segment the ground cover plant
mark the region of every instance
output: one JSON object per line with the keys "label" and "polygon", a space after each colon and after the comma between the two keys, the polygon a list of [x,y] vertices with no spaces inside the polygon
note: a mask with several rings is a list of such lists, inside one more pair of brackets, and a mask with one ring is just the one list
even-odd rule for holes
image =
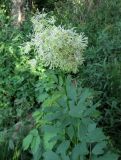
{"label": "ground cover plant", "polygon": [[[38,0],[26,1],[21,6],[18,6],[19,12],[24,11],[25,21],[19,25],[15,25],[11,16],[12,1],[0,1],[0,159],[3,160],[68,160],[120,160],[121,154],[120,128],[121,98],[120,94],[121,84],[120,78],[121,68],[120,50],[121,30],[120,9],[121,3],[119,0],[113,1],[101,0],[97,1],[93,0],[74,0],[54,1],[49,0],[39,2]],[[36,10],[39,8],[40,12]]]}

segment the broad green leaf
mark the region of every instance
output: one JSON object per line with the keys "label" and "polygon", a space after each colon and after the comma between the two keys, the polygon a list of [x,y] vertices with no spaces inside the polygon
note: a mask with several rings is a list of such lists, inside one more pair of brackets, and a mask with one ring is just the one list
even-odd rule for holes
{"label": "broad green leaf", "polygon": [[33,115],[35,117],[36,117],[40,116],[41,118],[42,114],[41,110],[38,110],[34,112]]}
{"label": "broad green leaf", "polygon": [[34,112],[33,115],[33,116],[37,122],[40,121],[41,117],[42,119],[43,114],[41,110],[38,110]]}
{"label": "broad green leaf", "polygon": [[97,143],[94,147],[92,151],[93,154],[96,155],[100,155],[104,153],[104,150],[107,144],[105,143],[107,142],[100,142],[102,143]]}
{"label": "broad green leaf", "polygon": [[69,156],[67,155],[62,155],[61,158],[63,160],[70,160]]}
{"label": "broad green leaf", "polygon": [[14,52],[14,49],[11,45],[8,49],[11,54],[15,53]]}
{"label": "broad green leaf", "polygon": [[106,138],[103,132],[102,133],[102,129],[98,128],[96,128],[96,129],[90,132],[88,132],[87,136],[87,140],[86,138],[87,142],[91,143],[96,142],[100,142],[106,139]]}
{"label": "broad green leaf", "polygon": [[80,122],[78,133],[78,137],[80,141],[86,141],[87,129],[86,125],[85,125],[81,123]]}
{"label": "broad green leaf", "polygon": [[46,121],[52,121],[60,118],[58,117],[61,117],[62,113],[59,111],[58,111],[54,113],[48,113],[42,118]]}
{"label": "broad green leaf", "polygon": [[72,106],[74,107],[70,107],[69,115],[72,117],[77,118],[81,118],[83,113],[83,110],[80,110],[82,109],[76,106]]}
{"label": "broad green leaf", "polygon": [[75,146],[73,150],[72,151],[72,160],[75,160],[79,159],[80,156],[83,156],[88,154],[88,150],[85,142],[84,142],[82,143],[81,143]]}
{"label": "broad green leaf", "polygon": [[79,101],[80,104],[84,102],[86,102],[84,101],[90,98],[92,98],[92,93],[90,89],[88,88],[84,88],[86,89],[83,89],[81,94],[80,97],[80,103]]}
{"label": "broad green leaf", "polygon": [[[61,122],[60,126],[64,129],[67,127],[71,124],[72,124],[73,121],[74,122],[71,117],[69,116],[67,115],[69,114],[64,114],[63,112],[63,116],[62,114],[59,120],[61,120]],[[72,120],[72,122],[71,121]]]}
{"label": "broad green leaf", "polygon": [[74,160],[76,160],[80,158],[80,145],[76,145],[72,151],[71,159]]}
{"label": "broad green leaf", "polygon": [[34,136],[38,136],[39,134],[37,129],[34,129],[30,131],[30,134]]}
{"label": "broad green leaf", "polygon": [[88,153],[87,145],[86,142],[81,142],[80,145],[80,155],[87,155]]}
{"label": "broad green leaf", "polygon": [[60,153],[62,155],[66,155],[66,153],[70,145],[70,141],[66,140],[60,144],[57,149],[57,153]]}
{"label": "broad green leaf", "polygon": [[30,134],[26,136],[23,141],[23,149],[26,150],[28,149],[32,141],[33,137],[33,136],[34,135]]}
{"label": "broad green leaf", "polygon": [[47,151],[49,148],[51,150],[56,143],[56,140],[52,141],[50,140],[56,136],[56,133],[54,133],[50,132],[52,133],[46,132],[45,131],[43,139],[44,143],[44,147]]}
{"label": "broad green leaf", "polygon": [[46,99],[42,105],[42,106],[47,107],[49,107],[56,103],[58,103],[56,102],[60,99],[59,98],[63,96],[63,92],[55,92],[52,96]]}
{"label": "broad green leaf", "polygon": [[60,130],[60,129],[53,125],[44,125],[43,127],[43,131],[46,133],[55,133],[55,134],[61,131]]}
{"label": "broad green leaf", "polygon": [[90,124],[89,124],[88,128],[88,132],[93,132],[96,128],[96,123],[92,123]]}
{"label": "broad green leaf", "polygon": [[114,153],[109,152],[104,155],[100,157],[98,157],[100,158],[96,160],[118,160],[119,156],[118,155]]}
{"label": "broad green leaf", "polygon": [[44,160],[61,160],[57,154],[55,152],[51,151],[48,151],[44,153]]}
{"label": "broad green leaf", "polygon": [[41,160],[42,152],[42,148],[40,146],[37,151],[35,151],[37,152],[33,154],[33,160]]}
{"label": "broad green leaf", "polygon": [[56,139],[55,141],[51,141],[51,139],[52,139],[56,136],[59,131],[60,130],[56,127],[50,125],[46,125],[43,127],[44,135],[44,147],[47,149],[52,149],[56,142]]}
{"label": "broad green leaf", "polygon": [[33,154],[35,154],[39,148],[41,143],[40,136],[38,135],[34,137],[33,138],[31,145],[31,150]]}
{"label": "broad green leaf", "polygon": [[58,104],[62,107],[63,107],[63,109],[67,110],[68,107],[67,100],[68,99],[66,95],[64,94],[62,98],[58,100]]}

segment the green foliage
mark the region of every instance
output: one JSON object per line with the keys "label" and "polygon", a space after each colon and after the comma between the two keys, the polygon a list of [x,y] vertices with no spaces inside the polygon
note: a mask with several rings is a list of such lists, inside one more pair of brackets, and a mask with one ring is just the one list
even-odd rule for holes
{"label": "green foliage", "polygon": [[[57,79],[58,73],[54,72],[50,70],[46,70],[38,61],[34,59],[35,54],[32,50],[30,55],[24,55],[21,47],[28,39],[28,35],[31,31],[31,27],[28,28],[31,22],[25,22],[21,28],[19,29],[14,28],[14,31],[10,20],[5,14],[5,10],[1,10],[0,21],[0,62],[0,153],[1,159],[20,159],[24,160],[30,159],[32,153],[26,153],[22,152],[21,148],[22,144],[22,140],[26,135],[34,126],[34,122],[31,114],[49,95],[53,94],[54,90],[61,87],[62,83],[61,78]],[[35,143],[35,139],[33,143]]]}
{"label": "green foliage", "polygon": [[[28,40],[27,34],[31,32],[30,21],[26,22],[22,25],[20,29],[14,28],[12,27],[11,20],[6,16],[6,12],[3,8],[0,12],[0,70],[0,153],[1,159],[11,159],[17,157],[21,157],[23,160],[26,159],[26,155],[21,152],[21,143],[24,136],[33,128],[34,124],[33,120],[31,116],[32,111],[39,105],[41,101],[43,101],[46,97],[40,99],[40,93],[44,97],[46,91],[46,95],[51,94],[52,90],[56,89],[57,85],[56,74],[49,70],[45,72],[45,70],[41,64],[37,62],[33,65],[34,59],[32,51],[30,56],[22,54],[21,46],[24,42]],[[27,154],[27,158],[31,156]]]}
{"label": "green foliage", "polygon": [[0,3],[0,13],[1,11],[1,10],[5,10],[5,12],[4,16],[7,15],[5,16],[9,16],[10,12],[11,2],[11,0],[3,0],[5,1],[1,0]]}
{"label": "green foliage", "polygon": [[121,145],[121,141],[119,141],[120,133],[119,131],[121,126],[120,123],[121,98],[120,94],[121,90],[121,76],[120,72],[121,56],[121,49],[120,45],[121,37],[121,20],[119,15],[121,12],[120,8],[121,6],[121,2],[118,0],[113,1],[113,0],[107,1],[109,0],[101,0],[97,1],[93,0],[87,1],[89,0],[80,0],[76,4],[74,0],[65,0],[64,2],[60,1],[56,3],[55,11],[54,12],[57,16],[58,23],[61,23],[67,26],[75,27],[78,32],[83,31],[87,35],[88,39],[88,48],[84,56],[85,62],[83,67],[80,71],[80,78],[83,79],[83,85],[89,87],[93,88],[101,93],[98,97],[101,102],[100,112],[101,110],[103,117],[101,124],[105,128],[107,133],[110,135],[119,149]]}
{"label": "green foliage", "polygon": [[31,130],[28,136],[24,139],[23,144],[23,149],[26,150],[30,147],[31,147],[31,150],[33,155],[36,155],[36,151],[37,153],[39,146],[40,148],[40,144],[41,142],[40,137],[37,130],[36,129],[32,129],[34,130]]}
{"label": "green foliage", "polygon": [[[51,96],[42,104],[42,108],[34,113],[34,117],[36,121],[36,125],[38,126],[41,142],[40,147],[38,144],[38,151],[41,146],[41,159],[48,160],[52,159],[59,160],[76,160],[80,159],[105,160],[107,159],[112,160],[118,160],[118,155],[111,152],[109,148],[108,139],[104,134],[101,128],[97,127],[97,122],[99,115],[99,113],[96,108],[100,105],[98,103],[94,104],[92,99],[93,97],[92,93],[89,89],[76,87],[71,81],[71,77],[66,78],[66,84],[64,90],[62,88],[62,95],[60,90],[57,97],[57,93]],[[23,141],[23,149],[25,150],[29,147],[32,142],[32,135],[33,129]],[[71,87],[71,92],[69,91]],[[29,150],[32,151],[32,149]]]}
{"label": "green foliage", "polygon": [[[35,160],[55,160],[59,159],[64,160],[74,159],[89,160],[117,160],[118,156],[114,152],[115,150],[114,143],[120,153],[121,149],[120,130],[121,126],[120,122],[121,108],[121,60],[120,56],[121,26],[120,14],[121,2],[118,0],[101,0],[97,1],[93,0],[68,0],[60,1],[47,0],[43,1],[33,0],[33,6],[39,5],[40,9],[44,8],[50,10],[55,7],[54,11],[40,19],[41,14],[33,17],[33,25],[34,33],[32,30],[32,23],[27,19],[21,27],[17,29],[12,24],[10,18],[10,0],[0,1],[0,159],[16,160],[20,159],[25,160],[29,160],[33,158]],[[82,43],[86,46],[87,41],[83,36],[82,31],[87,35],[89,43],[85,54],[82,53],[82,45],[77,44],[78,37],[83,37],[79,40],[84,39],[86,43]],[[57,57],[51,55],[53,66],[50,65],[49,60],[44,59],[43,63],[47,67],[44,67],[40,59],[40,54],[45,53],[48,55],[53,52]],[[78,69],[78,75],[74,73],[75,80],[64,80],[67,76],[64,72],[77,72]],[[43,45],[44,49],[40,51],[36,50],[41,47],[39,42],[36,38],[43,35],[45,42]],[[96,89],[96,96],[93,101],[93,95],[89,88]],[[69,63],[64,64],[59,62],[64,62],[69,58]],[[78,52],[81,61],[76,60]],[[23,52],[23,44],[27,44]],[[77,82],[78,78],[82,87]],[[48,69],[48,66],[56,69]],[[63,51],[59,50],[61,45]],[[83,66],[81,62],[85,59]],[[98,103],[96,104],[98,100],[100,103],[100,108]],[[40,26],[44,28],[40,31]],[[51,15],[54,14],[55,20]],[[30,47],[30,41],[33,43]],[[31,33],[32,36],[27,36]],[[28,52],[30,54],[23,54]],[[62,73],[59,69],[64,71]],[[34,117],[32,115],[34,111]],[[58,56],[58,54],[63,56]]]}

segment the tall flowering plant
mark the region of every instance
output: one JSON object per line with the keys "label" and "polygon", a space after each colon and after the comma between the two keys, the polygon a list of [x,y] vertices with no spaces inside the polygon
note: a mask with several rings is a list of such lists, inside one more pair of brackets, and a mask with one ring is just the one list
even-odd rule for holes
{"label": "tall flowering plant", "polygon": [[61,69],[63,71],[67,72],[71,72],[75,73],[77,72],[80,65],[82,65],[83,61],[84,61],[83,54],[84,51],[87,46],[88,42],[88,40],[83,33],[78,33],[73,29],[75,28],[70,29],[66,29],[62,26],[61,25],[57,26],[55,24],[55,19],[54,17],[50,17],[48,18],[47,14],[37,14],[32,18],[33,28],[33,32],[31,40],[32,41],[28,44],[34,46],[37,54],[37,58],[38,58],[42,61],[43,65],[52,69],[57,68]]}

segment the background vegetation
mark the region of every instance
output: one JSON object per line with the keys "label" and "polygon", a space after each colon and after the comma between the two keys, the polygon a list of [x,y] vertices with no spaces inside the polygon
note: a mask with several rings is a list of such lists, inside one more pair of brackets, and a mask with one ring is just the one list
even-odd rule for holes
{"label": "background vegetation", "polygon": [[[45,0],[41,1],[37,0],[22,2],[13,6],[14,1],[6,1],[0,1],[0,154],[1,160],[28,160],[32,159],[37,160],[59,160],[76,160],[80,159],[89,160],[117,160],[121,153],[121,142],[120,138],[121,134],[121,80],[121,48],[120,44],[121,38],[121,21],[120,17],[121,9],[121,4],[120,0],[64,0]],[[50,69],[44,65],[37,56],[37,52],[34,45],[31,49],[27,45],[31,40],[33,32],[33,26],[30,19],[37,10],[43,13],[43,8],[48,13],[48,17],[54,16],[56,20],[55,26],[63,26],[65,30],[75,28],[75,32],[79,34],[83,32],[88,38],[88,46],[83,55],[84,63],[79,67],[79,71],[75,74],[71,72],[67,74],[60,69]],[[12,10],[19,11],[20,21],[14,18]],[[79,128],[83,128],[83,134],[81,129]],[[62,53],[66,50],[64,49]]]}

